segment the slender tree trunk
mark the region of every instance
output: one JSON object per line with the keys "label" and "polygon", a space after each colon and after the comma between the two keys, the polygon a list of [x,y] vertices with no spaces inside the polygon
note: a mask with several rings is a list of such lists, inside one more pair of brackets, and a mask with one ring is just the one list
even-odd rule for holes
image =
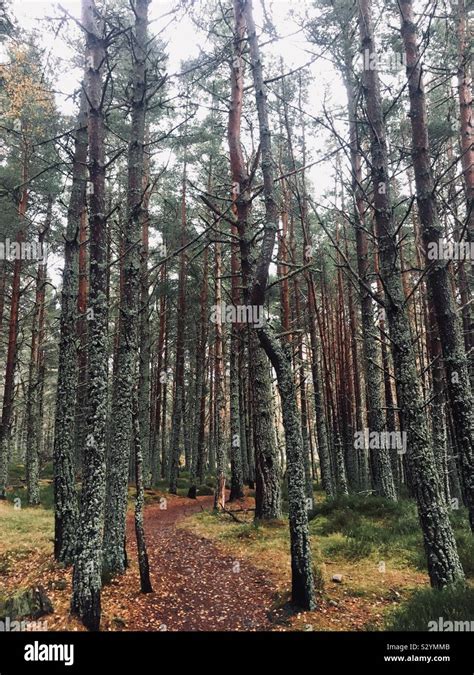
{"label": "slender tree trunk", "polygon": [[153,591],[151,583],[148,556],[145,538],[144,523],[144,491],[143,468],[143,459],[141,445],[142,432],[140,426],[138,391],[135,391],[133,395],[133,437],[135,453],[135,475],[136,487],[135,510],[134,518],[141,588],[141,592],[145,594]]}
{"label": "slender tree trunk", "polygon": [[141,439],[141,448],[143,459],[143,479],[145,488],[150,488],[152,481],[151,441],[150,436],[151,423],[150,406],[151,401],[150,392],[150,346],[151,342],[150,325],[149,286],[148,261],[149,255],[149,212],[150,190],[148,185],[149,177],[149,153],[145,153],[145,167],[142,186],[143,190],[142,227],[142,240],[140,266],[140,305],[139,328],[139,416]]}
{"label": "slender tree trunk", "polygon": [[[13,270],[10,311],[8,341],[4,383],[4,390],[0,428],[0,499],[6,499],[6,490],[8,479],[8,472],[10,437],[14,395],[14,377],[17,359],[18,320],[22,263],[21,256],[17,256],[14,263]],[[18,205],[18,211],[19,227],[16,238],[16,243],[20,248],[25,236],[24,231],[26,211],[28,203],[29,151],[27,137],[28,129],[23,121],[22,126],[22,183],[23,187]]]}
{"label": "slender tree trunk", "polygon": [[54,551],[56,560],[67,565],[72,565],[76,544],[78,517],[78,505],[75,480],[76,395],[78,393],[78,364],[76,330],[76,304],[78,300],[78,289],[79,233],[85,204],[88,137],[87,128],[87,97],[82,93],[77,124],[72,172],[72,183],[65,239],[65,257],[62,282],[57,392],[53,459],[54,467],[55,531]]}
{"label": "slender tree trunk", "polygon": [[85,88],[88,104],[89,167],[92,190],[90,197],[90,286],[89,303],[90,313],[88,347],[88,401],[89,405],[88,430],[84,453],[84,466],[77,552],[74,563],[71,611],[80,617],[84,625],[91,630],[99,630],[101,611],[102,542],[103,538],[105,488],[105,453],[107,418],[108,361],[107,310],[107,242],[105,216],[105,175],[103,85],[101,70],[106,55],[104,38],[98,23],[98,16],[94,0],[82,0],[82,20],[86,33],[86,65]]}
{"label": "slender tree trunk", "polygon": [[[169,492],[177,495],[177,483],[178,479],[181,453],[180,434],[183,421],[182,417],[183,411],[184,389],[184,361],[185,351],[184,347],[186,310],[186,254],[183,249],[180,255],[178,289],[178,299],[176,333],[175,370],[175,378],[170,451],[170,481]],[[186,208],[186,159],[185,157],[183,168],[181,210],[181,246],[184,247],[186,236],[187,219]]]}
{"label": "slender tree trunk", "polygon": [[216,478],[217,482],[214,500],[214,510],[220,510],[225,508],[225,491],[226,477],[225,473],[226,459],[224,434],[225,414],[224,375],[223,338],[222,318],[220,315],[220,311],[222,299],[222,259],[221,246],[220,242],[215,242],[215,304],[217,309],[217,319],[215,325],[215,394],[216,416],[216,426],[215,430],[216,438]]}
{"label": "slender tree trunk", "polygon": [[[403,421],[403,428],[407,435],[407,460],[415,494],[428,562],[429,574],[432,586],[440,588],[464,578],[447,509],[442,499],[439,479],[426,425],[423,400],[420,391],[414,353],[401,277],[396,238],[396,229],[391,208],[386,139],[378,73],[376,69],[365,69],[363,73],[363,83],[371,141],[371,166],[375,215],[380,256],[380,271],[385,293],[385,307],[389,327],[395,374],[398,384],[398,399]],[[358,0],[362,52],[375,53],[370,0]]]}
{"label": "slender tree trunk", "polygon": [[4,312],[5,300],[5,293],[7,277],[7,269],[5,261],[1,260],[0,263],[0,334],[1,336],[3,325]]}
{"label": "slender tree trunk", "polygon": [[[379,358],[378,339],[375,322],[373,301],[369,291],[371,282],[368,239],[366,229],[366,220],[362,186],[362,157],[360,152],[356,105],[357,95],[356,84],[354,80],[352,58],[349,42],[349,36],[344,37],[344,75],[348,104],[352,185],[355,204],[354,215],[358,272],[360,281],[360,296],[362,327],[362,337],[368,425],[371,432],[381,433],[385,425],[382,409],[381,375],[378,365]],[[372,480],[376,494],[392,500],[397,500],[396,492],[388,449],[370,450],[366,448],[369,452]],[[389,426],[387,431],[396,431]]]}
{"label": "slender tree trunk", "polygon": [[[40,378],[41,368],[42,343],[44,335],[44,311],[46,276],[46,260],[44,259],[38,265],[36,278],[35,301],[32,320],[30,358],[26,407],[25,411],[27,432],[26,463],[27,492],[28,504],[33,507],[40,503],[39,480],[39,453],[42,418],[39,413],[41,382]],[[49,196],[45,226],[40,232],[38,238],[39,249],[45,256],[44,241],[51,224],[52,212],[52,197]]]}
{"label": "slender tree trunk", "polygon": [[443,230],[438,216],[433,175],[431,170],[425,94],[420,55],[417,42],[417,30],[414,17],[412,0],[401,0],[399,5],[402,25],[401,29],[407,60],[407,72],[410,101],[410,117],[412,132],[412,151],[416,186],[417,202],[428,266],[427,284],[437,322],[447,377],[447,384],[461,466],[461,473],[471,528],[474,532],[474,475],[472,405],[472,397],[467,360],[465,355],[460,323],[451,288],[446,262],[437,256],[432,261],[429,250],[438,248],[443,236]]}
{"label": "slender tree trunk", "polygon": [[208,247],[206,247],[203,256],[203,273],[200,296],[200,331],[197,349],[196,372],[196,391],[198,407],[196,443],[193,454],[189,493],[187,494],[191,498],[195,498],[197,493],[196,488],[197,484],[201,485],[204,479],[205,461],[205,431],[206,409],[206,384],[205,379],[206,367],[206,352],[208,336],[208,289],[209,285],[208,278],[209,271],[208,256]]}
{"label": "slender tree trunk", "polygon": [[[312,562],[306,505],[305,486],[305,474],[301,428],[299,423],[295,388],[290,360],[282,347],[274,337],[269,326],[257,330],[261,343],[272,363],[277,375],[282,406],[288,464],[287,469],[292,570],[292,600],[298,606],[310,610],[314,607]],[[269,266],[272,257],[278,223],[278,209],[274,193],[273,164],[266,95],[259,48],[253,16],[251,0],[246,0],[243,10],[247,26],[251,65],[252,70],[259,124],[261,152],[261,165],[263,174],[265,207],[265,216],[263,237],[256,267],[255,278],[251,293],[252,305],[263,308],[268,280]]]}
{"label": "slender tree trunk", "polygon": [[127,218],[124,239],[123,278],[123,291],[120,298],[120,312],[117,363],[113,384],[111,420],[111,440],[108,451],[107,474],[106,511],[104,534],[103,573],[105,579],[124,572],[126,565],[125,536],[130,456],[132,440],[132,417],[134,382],[139,357],[140,297],[140,250],[143,192],[144,153],[146,106],[146,63],[148,12],[149,0],[137,0],[134,4],[135,24],[132,38],[133,61],[130,139],[128,153]]}
{"label": "slender tree trunk", "polygon": [[[82,471],[83,459],[82,455],[87,427],[86,413],[87,409],[87,347],[88,333],[87,310],[88,286],[88,217],[85,202],[80,217],[79,240],[79,268],[78,272],[79,276],[77,300],[77,319],[76,323],[77,343],[77,389],[75,419],[75,445],[76,467],[78,471]],[[85,140],[87,154],[87,128],[84,128]]]}

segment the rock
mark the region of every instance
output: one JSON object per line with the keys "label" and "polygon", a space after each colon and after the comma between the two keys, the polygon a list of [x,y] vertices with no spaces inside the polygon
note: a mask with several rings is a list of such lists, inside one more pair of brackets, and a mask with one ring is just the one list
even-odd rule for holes
{"label": "rock", "polygon": [[66,580],[64,579],[57,579],[59,580],[55,580],[48,583],[48,589],[53,590],[57,590],[61,591],[66,590],[68,585]]}
{"label": "rock", "polygon": [[332,576],[332,581],[336,583],[342,583],[342,575],[340,574],[336,574]]}
{"label": "rock", "polygon": [[397,591],[393,589],[389,589],[390,593],[389,595],[389,599],[393,601],[399,601],[401,598],[401,594]]}
{"label": "rock", "polygon": [[4,620],[7,616],[12,620],[19,620],[25,618],[37,619],[47,614],[53,613],[53,607],[48,597],[42,588],[32,587],[28,589],[19,591],[16,593],[3,599],[0,603],[0,620]]}
{"label": "rock", "polygon": [[339,606],[337,602],[333,600],[329,600],[328,603],[330,606],[337,607]]}
{"label": "rock", "polygon": [[120,628],[125,628],[126,626],[126,621],[120,617],[116,616],[114,618],[113,616],[112,622],[114,625]]}

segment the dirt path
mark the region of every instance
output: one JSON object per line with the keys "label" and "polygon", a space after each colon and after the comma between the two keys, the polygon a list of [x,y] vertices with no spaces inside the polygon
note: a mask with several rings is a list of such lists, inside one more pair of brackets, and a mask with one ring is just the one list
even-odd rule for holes
{"label": "dirt path", "polygon": [[[111,618],[114,627],[122,621],[120,609],[126,610],[123,628],[127,630],[210,631],[253,631],[271,630],[272,624],[270,617],[275,591],[269,578],[247,562],[223,554],[209,541],[175,526],[177,521],[197,511],[212,508],[213,497],[202,497],[195,501],[179,497],[172,497],[167,500],[167,509],[161,509],[159,505],[148,506],[145,511],[145,526],[154,594],[145,595],[135,592],[139,587],[136,565],[128,571],[127,595],[130,602],[125,604],[123,578],[104,589],[104,604],[112,603],[117,609],[117,616]],[[133,518],[129,518],[128,527],[129,555],[136,560],[136,550],[134,540]]]}

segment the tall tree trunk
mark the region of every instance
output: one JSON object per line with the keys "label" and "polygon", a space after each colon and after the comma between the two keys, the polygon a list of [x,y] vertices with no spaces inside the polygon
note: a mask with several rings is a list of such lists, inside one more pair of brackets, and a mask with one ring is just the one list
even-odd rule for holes
{"label": "tall tree trunk", "polygon": [[[385,293],[385,308],[389,327],[395,374],[398,384],[398,400],[403,420],[403,428],[407,435],[407,460],[415,493],[428,561],[428,567],[431,585],[440,588],[464,578],[447,509],[442,499],[439,479],[426,425],[423,400],[420,391],[410,328],[401,277],[396,238],[396,226],[393,218],[390,191],[385,131],[378,73],[376,69],[364,69],[363,74],[363,83],[371,141],[371,167],[376,225],[380,258],[380,271]],[[370,0],[358,0],[361,49],[363,53],[375,54],[372,19],[372,9]]]}
{"label": "tall tree trunk", "polygon": [[106,512],[104,533],[103,570],[104,578],[123,573],[126,566],[125,535],[130,455],[132,439],[132,419],[133,397],[139,352],[138,338],[140,319],[140,251],[143,193],[144,149],[146,108],[146,72],[148,9],[149,0],[137,0],[134,4],[135,24],[132,39],[133,62],[130,139],[128,153],[127,217],[124,239],[123,279],[123,291],[120,298],[120,312],[117,363],[113,384],[111,420],[112,424],[107,466]]}
{"label": "tall tree trunk", "polygon": [[[378,365],[379,358],[378,339],[375,323],[373,300],[369,291],[371,282],[371,273],[369,261],[369,252],[362,184],[362,158],[359,143],[356,103],[357,93],[353,70],[352,56],[349,44],[349,35],[344,36],[344,77],[348,101],[352,186],[355,204],[354,215],[358,272],[360,283],[360,298],[362,325],[362,337],[368,425],[371,432],[381,433],[385,425],[382,409],[381,375]],[[397,499],[389,451],[385,447],[374,451],[367,448],[369,454],[372,480],[376,494],[391,500]],[[387,427],[388,431],[396,431],[394,429]]]}
{"label": "tall tree trunk", "polygon": [[224,374],[223,337],[222,318],[220,314],[222,299],[222,255],[220,242],[215,242],[215,303],[217,310],[217,319],[215,325],[215,396],[216,416],[215,420],[216,450],[216,477],[217,481],[214,500],[214,510],[221,510],[225,508],[225,489],[226,479],[225,470],[226,464],[225,441],[224,437],[225,431],[225,407]]}
{"label": "tall tree trunk", "polygon": [[89,371],[88,386],[88,433],[85,445],[81,505],[77,551],[74,563],[71,611],[80,617],[84,625],[91,630],[99,630],[101,614],[101,594],[102,550],[105,490],[105,452],[107,417],[108,362],[107,309],[107,244],[105,214],[105,172],[103,86],[101,68],[105,60],[105,40],[99,27],[97,11],[94,0],[82,0],[82,20],[86,33],[86,65],[85,88],[88,104],[89,167],[92,190],[90,197],[90,272],[88,360]]}
{"label": "tall tree trunk", "polygon": [[149,255],[149,213],[150,189],[148,184],[149,180],[149,152],[145,156],[142,190],[143,194],[143,203],[141,223],[142,231],[142,241],[140,261],[140,301],[139,334],[139,415],[141,442],[141,448],[143,463],[143,480],[145,488],[150,488],[152,481],[151,440],[150,438],[151,422],[150,404],[151,400],[150,393],[150,356],[151,348],[148,263]]}
{"label": "tall tree trunk", "polygon": [[184,345],[186,317],[186,278],[187,272],[185,245],[187,221],[186,206],[186,158],[185,156],[183,167],[181,207],[181,245],[182,249],[180,254],[178,288],[178,298],[176,332],[175,367],[175,377],[170,450],[170,479],[169,492],[177,495],[177,483],[178,479],[181,453],[180,434],[183,422],[184,380],[184,365],[185,349]]}
{"label": "tall tree trunk", "polygon": [[417,42],[417,30],[414,17],[412,0],[401,0],[399,5],[402,25],[401,31],[405,47],[410,105],[410,117],[412,132],[412,151],[418,208],[428,265],[427,284],[437,322],[447,377],[447,384],[461,466],[461,472],[471,528],[474,532],[474,475],[472,407],[472,397],[467,360],[465,354],[460,323],[452,293],[447,266],[443,259],[430,259],[430,249],[438,250],[443,237],[443,230],[438,215],[434,182],[431,167],[425,95],[420,55]]}
{"label": "tall tree trunk", "polygon": [[[7,355],[4,382],[4,390],[0,428],[0,499],[6,499],[6,490],[8,479],[9,449],[14,393],[14,377],[17,359],[18,320],[22,263],[20,254],[14,261],[12,283],[8,340]],[[18,215],[19,227],[16,238],[16,245],[20,248],[25,236],[24,232],[26,211],[28,203],[29,157],[29,149],[27,137],[28,131],[26,123],[22,121],[22,189],[18,206]]]}
{"label": "tall tree trunk", "polygon": [[[290,360],[282,347],[273,335],[269,326],[257,330],[261,343],[272,363],[277,375],[282,406],[288,464],[287,469],[292,570],[292,601],[297,605],[310,611],[314,606],[314,594],[312,564],[305,490],[305,472],[301,428],[299,423],[295,388]],[[261,165],[263,174],[265,207],[265,216],[263,237],[256,267],[255,278],[251,295],[252,305],[259,307],[263,307],[278,223],[278,209],[274,193],[273,163],[265,86],[263,79],[262,65],[253,14],[251,0],[247,0],[243,6],[243,10],[247,26],[250,55],[259,124],[261,152]]]}
{"label": "tall tree trunk", "polygon": [[198,409],[197,422],[196,445],[193,452],[191,476],[188,497],[195,498],[197,494],[196,488],[197,484],[201,485],[204,479],[205,463],[205,432],[206,410],[206,352],[208,336],[208,292],[209,282],[208,278],[209,270],[208,260],[209,254],[208,247],[205,248],[203,262],[203,273],[200,296],[200,329],[197,349],[196,372],[196,389]]}
{"label": "tall tree trunk", "polygon": [[[79,267],[78,272],[79,276],[77,298],[77,319],[76,323],[77,343],[77,389],[75,419],[75,446],[76,468],[79,473],[82,469],[83,459],[82,454],[87,427],[86,413],[87,409],[87,349],[88,331],[87,310],[88,288],[89,283],[88,274],[88,214],[84,203],[80,217],[79,238]],[[84,130],[87,156],[87,119],[86,126]]]}
{"label": "tall tree trunk", "polygon": [[76,305],[78,298],[79,233],[81,228],[81,217],[85,210],[87,152],[88,144],[87,119],[87,101],[84,91],[81,96],[75,139],[75,146],[72,173],[72,183],[65,238],[65,256],[62,282],[58,374],[53,459],[54,471],[55,524],[54,547],[55,557],[57,561],[67,565],[72,565],[76,544],[78,517],[78,505],[75,481],[76,394],[78,387],[78,362],[76,332]]}
{"label": "tall tree trunk", "polygon": [[[44,311],[46,276],[46,260],[44,259],[38,265],[36,278],[35,301],[32,320],[30,356],[27,397],[25,414],[27,430],[26,469],[28,504],[34,506],[40,503],[39,480],[39,453],[42,418],[39,413],[41,382],[40,378],[41,368],[42,343],[44,336]],[[45,224],[38,237],[39,249],[45,256],[44,241],[51,224],[52,212],[52,196],[49,196]]]}

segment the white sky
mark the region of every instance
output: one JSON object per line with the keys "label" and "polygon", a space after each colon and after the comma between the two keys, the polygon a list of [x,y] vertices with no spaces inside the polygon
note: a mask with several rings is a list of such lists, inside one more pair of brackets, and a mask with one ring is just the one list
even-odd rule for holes
{"label": "white sky", "polygon": [[[81,0],[12,0],[12,10],[19,23],[27,30],[36,29],[40,40],[53,57],[59,57],[63,63],[54,73],[54,85],[61,94],[57,94],[57,105],[64,114],[75,114],[75,107],[70,95],[79,88],[83,69],[73,69],[69,63],[73,53],[63,38],[62,32],[54,41],[51,33],[45,31],[45,18],[49,16],[61,16],[58,4],[79,20],[81,15]],[[161,33],[160,37],[167,43],[168,74],[179,72],[181,61],[197,56],[201,48],[206,52],[205,33],[200,33],[188,15],[179,14],[179,23],[175,20],[169,26],[170,18],[165,15],[178,3],[169,0],[152,0],[149,11],[151,33]],[[285,0],[265,0],[266,9],[279,36],[287,36],[263,46],[262,50],[265,67],[265,59],[283,57],[285,71],[290,71],[309,62],[312,56],[307,52],[313,48],[306,40],[302,32],[292,36],[299,28],[289,14],[290,10],[303,14],[305,8],[311,4],[308,0],[289,1]],[[322,102],[330,110],[334,104],[345,105],[345,93],[340,77],[326,60],[319,59],[310,66],[313,82],[308,93],[308,100],[304,107],[312,115],[317,116],[322,108]],[[310,168],[308,173],[313,185],[313,193],[317,200],[321,200],[322,194],[334,185],[333,172],[328,162]],[[308,161],[315,160],[324,154],[328,133],[321,129],[317,135],[307,134]],[[263,25],[263,15],[260,0],[254,0],[254,14],[257,27]],[[58,269],[49,269],[57,279]],[[251,83],[247,73],[247,84]],[[200,0],[196,0],[196,5],[200,5]],[[0,61],[3,56],[0,49]],[[57,268],[56,261],[53,266]]]}

